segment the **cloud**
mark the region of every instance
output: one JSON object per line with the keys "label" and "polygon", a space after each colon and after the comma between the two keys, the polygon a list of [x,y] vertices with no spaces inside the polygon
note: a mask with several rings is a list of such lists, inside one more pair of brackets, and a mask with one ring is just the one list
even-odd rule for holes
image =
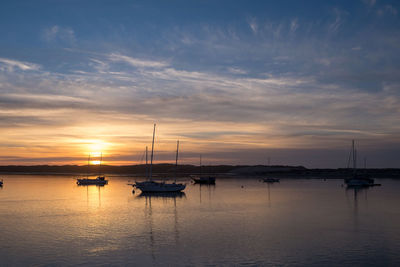
{"label": "cloud", "polygon": [[391,5],[387,5],[383,6],[384,7],[378,9],[377,12],[378,16],[384,16],[385,14],[389,14],[395,16],[398,14],[398,10],[394,7]]}
{"label": "cloud", "polygon": [[112,61],[115,62],[121,62],[126,63],[132,66],[142,68],[158,68],[167,67],[169,64],[165,62],[159,61],[144,60],[135,58],[120,54],[116,53],[111,53],[108,58]]}
{"label": "cloud", "polygon": [[363,3],[369,7],[373,7],[376,3],[376,0],[362,0]]}
{"label": "cloud", "polygon": [[348,15],[348,12],[340,9],[338,8],[334,8],[333,11],[334,17],[335,17],[333,22],[329,24],[329,29],[331,33],[335,33],[339,31],[339,28],[343,25],[345,17]]}
{"label": "cloud", "polygon": [[43,39],[47,42],[51,43],[58,42],[65,43],[71,45],[75,44],[76,40],[75,33],[73,29],[69,27],[63,27],[56,25],[52,26],[43,30]]}
{"label": "cloud", "polygon": [[258,30],[258,25],[255,18],[251,18],[248,22],[248,24],[250,28],[254,34],[257,34]]}
{"label": "cloud", "polygon": [[42,67],[40,65],[32,63],[14,60],[12,59],[0,58],[0,70],[6,70],[10,72],[16,69],[17,68],[24,71],[31,70],[38,70]]}
{"label": "cloud", "polygon": [[299,26],[298,19],[296,18],[292,20],[290,24],[290,32],[291,34],[295,33]]}
{"label": "cloud", "polygon": [[233,74],[237,74],[242,75],[247,74],[247,71],[246,71],[242,69],[233,67],[229,67],[228,70],[229,72]]}

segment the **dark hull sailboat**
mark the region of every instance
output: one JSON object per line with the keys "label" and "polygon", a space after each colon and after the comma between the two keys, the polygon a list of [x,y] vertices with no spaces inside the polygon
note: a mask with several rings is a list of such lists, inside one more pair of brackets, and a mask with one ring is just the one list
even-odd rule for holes
{"label": "dark hull sailboat", "polygon": [[[100,175],[95,178],[88,178],[90,177],[84,178],[77,178],[77,185],[96,185],[103,186],[107,184],[108,184],[108,180],[105,179],[105,176],[101,175]],[[89,174],[90,159],[90,155],[89,153],[88,162],[88,176]],[[99,168],[100,168],[102,159],[102,153],[101,156]]]}
{"label": "dark hull sailboat", "polygon": [[[176,183],[176,178],[174,183],[168,183],[164,181],[162,182],[157,182],[152,180],[152,169],[154,149],[154,141],[156,124],[154,124],[153,134],[152,149],[151,153],[150,172],[148,178],[148,180],[143,182],[136,182],[136,183],[132,185],[143,192],[141,193],[160,193],[175,192],[179,192],[183,191],[186,187],[186,185],[181,183]],[[176,167],[178,163],[178,161],[179,141],[177,142],[176,161]],[[146,163],[147,161],[147,152],[146,154]]]}
{"label": "dark hull sailboat", "polygon": [[202,176],[204,177],[194,177],[190,178],[192,179],[194,183],[199,184],[215,184],[216,178],[214,177],[206,177]]}
{"label": "dark hull sailboat", "polygon": [[374,186],[374,179],[367,176],[369,175],[365,174],[357,173],[357,164],[356,166],[357,158],[357,152],[355,148],[355,143],[353,139],[352,141],[352,148],[349,157],[349,161],[348,168],[350,164],[350,158],[352,158],[353,164],[353,172],[352,177],[345,178],[344,181],[347,187],[367,187]]}
{"label": "dark hull sailboat", "polygon": [[108,184],[108,180],[106,180],[104,176],[99,176],[95,178],[89,178],[77,179],[77,184],[80,185],[104,185]]}
{"label": "dark hull sailboat", "polygon": [[196,177],[191,177],[191,178],[195,184],[215,184],[216,178],[212,176],[203,176],[202,173],[202,157],[200,154],[200,166],[199,164],[200,170],[200,176]]}
{"label": "dark hull sailboat", "polygon": [[265,178],[264,177],[263,182],[268,183],[273,183],[280,182],[280,179],[274,178]]}

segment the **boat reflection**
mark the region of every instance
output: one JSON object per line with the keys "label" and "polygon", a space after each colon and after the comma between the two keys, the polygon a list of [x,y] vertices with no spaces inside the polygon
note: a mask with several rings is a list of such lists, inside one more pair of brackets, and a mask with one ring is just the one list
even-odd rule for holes
{"label": "boat reflection", "polygon": [[163,227],[157,226],[161,222],[156,218],[160,215],[158,212],[159,207],[164,211],[171,209],[170,200],[173,201],[173,221],[172,225],[173,229],[175,247],[179,244],[180,237],[179,230],[177,199],[186,199],[186,196],[184,192],[155,192],[149,193],[143,192],[134,198],[140,200],[145,200],[145,219],[148,226],[148,232],[150,248],[149,248],[152,259],[154,265],[157,261],[156,260],[158,240],[164,233],[164,228],[168,226],[163,219]]}
{"label": "boat reflection", "polygon": [[142,198],[151,199],[151,198],[156,199],[165,198],[165,199],[172,198],[170,199],[182,198],[186,198],[186,194],[183,192],[150,192],[152,193],[147,192],[143,192],[136,196],[136,198]]}
{"label": "boat reflection", "polygon": [[[368,187],[347,187],[346,190],[346,196],[349,206],[353,209],[353,213],[354,225],[355,230],[358,230],[359,224],[359,205],[360,197],[361,193],[364,193],[365,201],[366,205],[368,200],[368,196],[367,192],[369,191]],[[351,201],[348,194],[352,191],[353,191],[353,197]]]}
{"label": "boat reflection", "polygon": [[[91,185],[77,185],[78,188],[86,188],[86,198],[87,206],[94,206],[101,207],[101,190],[104,190],[104,185],[97,185],[95,186]],[[97,201],[97,206],[96,204]]]}
{"label": "boat reflection", "polygon": [[268,207],[271,207],[271,196],[270,189],[271,183],[267,183],[267,188],[268,202]]}
{"label": "boat reflection", "polygon": [[210,203],[211,201],[211,192],[215,190],[216,185],[214,184],[210,184],[194,183],[193,186],[198,187],[199,187],[199,202],[202,203],[202,191],[204,191],[204,190],[208,192],[208,199]]}

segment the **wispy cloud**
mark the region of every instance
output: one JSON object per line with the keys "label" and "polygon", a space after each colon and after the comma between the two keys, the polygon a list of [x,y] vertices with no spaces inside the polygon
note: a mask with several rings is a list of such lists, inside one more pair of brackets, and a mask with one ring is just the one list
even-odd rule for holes
{"label": "wispy cloud", "polygon": [[66,43],[71,45],[76,43],[76,39],[74,30],[72,28],[68,27],[62,27],[58,25],[54,25],[54,26],[46,28],[43,31],[43,39],[48,42],[61,42]]}
{"label": "wispy cloud", "polygon": [[242,75],[247,74],[247,71],[236,67],[229,67],[228,70],[229,72],[234,74],[238,74]]}
{"label": "wispy cloud", "polygon": [[376,0],[362,0],[363,3],[369,7],[373,7],[376,3]]}
{"label": "wispy cloud", "polygon": [[16,68],[17,68],[24,71],[29,70],[39,70],[41,66],[38,64],[36,64],[28,62],[13,60],[15,59],[0,58],[0,70],[7,70],[11,72],[12,71]]}
{"label": "wispy cloud", "polygon": [[258,30],[258,24],[255,18],[251,18],[248,20],[248,24],[250,28],[254,34],[257,34]]}
{"label": "wispy cloud", "polygon": [[391,5],[386,5],[382,7],[378,9],[377,8],[377,12],[378,16],[385,16],[383,15],[387,14],[395,16],[398,14],[398,10],[394,7]]}
{"label": "wispy cloud", "polygon": [[341,26],[343,25],[345,18],[348,14],[348,12],[344,10],[342,10],[338,8],[334,8],[333,11],[334,16],[334,20],[331,24],[330,22],[329,28],[330,32],[334,33],[338,32]]}
{"label": "wispy cloud", "polygon": [[298,19],[296,18],[292,20],[290,24],[290,32],[291,34],[295,33],[299,26]]}
{"label": "wispy cloud", "polygon": [[159,68],[168,66],[168,63],[160,61],[155,61],[139,59],[124,55],[116,53],[113,53],[109,55],[109,59],[112,61],[117,62],[122,62],[130,65],[135,67],[146,68]]}

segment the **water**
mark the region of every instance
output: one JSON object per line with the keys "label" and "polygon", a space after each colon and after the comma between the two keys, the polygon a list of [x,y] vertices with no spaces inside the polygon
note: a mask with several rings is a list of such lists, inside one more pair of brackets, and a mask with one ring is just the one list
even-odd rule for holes
{"label": "water", "polygon": [[72,176],[47,176],[3,175],[4,185],[0,190],[0,266],[24,265],[100,265],[113,266],[130,265],[142,266],[233,265],[347,266],[400,266],[400,181],[381,179],[382,186],[358,191],[344,189],[341,180],[283,180],[279,183],[269,185],[254,179],[218,179],[216,186],[193,185],[189,183],[183,195],[167,196],[140,196],[140,191],[133,193],[127,178],[111,177],[108,185],[103,187],[89,186],[77,186]]}

